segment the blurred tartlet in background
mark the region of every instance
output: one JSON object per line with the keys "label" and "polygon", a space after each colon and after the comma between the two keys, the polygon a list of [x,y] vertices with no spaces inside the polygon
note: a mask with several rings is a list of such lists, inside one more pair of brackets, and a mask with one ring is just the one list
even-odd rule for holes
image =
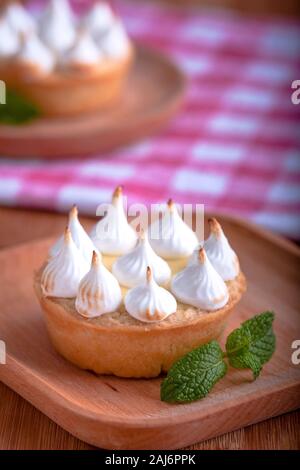
{"label": "blurred tartlet in background", "polygon": [[37,106],[43,114],[53,116],[72,115],[104,109],[118,99],[134,56],[134,50],[121,21],[107,2],[96,1],[84,15],[78,16],[72,10],[67,0],[49,0],[44,10],[37,16],[31,14],[18,2],[11,2],[2,7],[0,15],[0,75],[8,87],[14,89]]}

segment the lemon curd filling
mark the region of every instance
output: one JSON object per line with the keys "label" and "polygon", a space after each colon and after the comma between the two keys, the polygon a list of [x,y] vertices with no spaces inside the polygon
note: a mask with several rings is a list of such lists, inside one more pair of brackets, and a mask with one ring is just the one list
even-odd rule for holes
{"label": "lemon curd filling", "polygon": [[[172,273],[172,277],[186,267],[189,258],[187,257],[183,257],[185,258],[179,258],[170,260],[166,260],[168,264],[170,267]],[[112,272],[112,267],[114,263],[117,259],[119,257],[115,256],[103,255],[102,258],[103,263],[107,269]],[[121,285],[121,289],[123,298],[124,298],[129,289],[129,288],[122,286]],[[166,287],[169,291],[169,283],[162,287]]]}

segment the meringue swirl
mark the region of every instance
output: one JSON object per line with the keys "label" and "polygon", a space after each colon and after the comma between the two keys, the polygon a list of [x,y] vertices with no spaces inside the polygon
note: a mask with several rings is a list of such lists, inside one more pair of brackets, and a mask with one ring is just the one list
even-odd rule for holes
{"label": "meringue swirl", "polygon": [[189,265],[183,270],[174,276],[171,283],[171,290],[177,299],[182,302],[204,310],[213,311],[221,308],[225,306],[229,299],[229,295],[227,287],[224,281],[214,268],[205,253],[204,249],[200,248],[198,252],[198,257],[197,262]]}
{"label": "meringue swirl", "polygon": [[180,258],[190,256],[195,248],[198,244],[198,240],[196,235],[193,231],[182,219],[179,214],[176,206],[172,200],[170,199],[167,204],[166,210],[162,218],[157,220],[149,227],[148,231],[150,243],[156,253],[166,259]]}
{"label": "meringue swirl", "polygon": [[83,72],[99,72],[102,65],[106,66],[108,61],[121,59],[131,51],[131,43],[121,21],[108,3],[94,2],[85,15],[74,15],[69,0],[49,0],[46,7],[38,17],[16,2],[7,5],[0,16],[0,60],[4,61],[14,58],[23,65],[34,65],[37,69],[50,73],[54,70],[58,72],[66,72],[68,68]]}
{"label": "meringue swirl", "polygon": [[132,251],[116,260],[112,267],[112,271],[122,286],[133,287],[138,285],[144,281],[147,265],[151,268],[155,281],[159,284],[164,284],[168,282],[171,276],[171,270],[167,262],[157,255],[152,248],[148,240],[147,234],[142,231],[136,246]]}
{"label": "meringue swirl", "polygon": [[[9,24],[17,34],[23,33],[28,33],[33,31],[36,29],[36,25],[34,17],[28,13],[28,12],[21,4],[17,3],[8,4],[5,10],[3,17]],[[3,38],[1,35],[1,42]]]}
{"label": "meringue swirl", "polygon": [[103,55],[92,38],[92,37],[88,31],[83,29],[78,33],[74,44],[66,53],[62,61],[64,65],[68,66],[72,68],[82,68],[87,67],[94,66],[98,64]]}
{"label": "meringue swirl", "polygon": [[115,20],[115,16],[109,4],[97,1],[94,4],[83,19],[83,23],[88,29],[91,33],[95,39],[100,39],[109,29],[113,25]]}
{"label": "meringue swirl", "polygon": [[40,21],[40,33],[43,40],[49,47],[58,53],[64,52],[73,45],[76,36],[73,16],[69,4],[67,0],[50,0],[49,6],[44,13]]}
{"label": "meringue swirl", "polygon": [[133,249],[137,240],[137,232],[129,225],[124,209],[123,202],[122,187],[120,186],[113,192],[112,202],[106,215],[96,224],[91,233],[91,237],[96,247],[101,253],[109,255],[123,255]]}
{"label": "meringue swirl", "polygon": [[229,244],[228,240],[223,231],[221,226],[214,217],[209,220],[210,229],[211,233],[207,240],[203,243],[208,257],[213,266],[225,281],[234,279],[238,275],[240,270],[238,258],[236,254]]}
{"label": "meringue swirl", "polygon": [[130,315],[136,319],[146,323],[162,321],[170,315],[176,312],[177,308],[177,304],[176,300],[172,294],[164,288],[159,286],[154,279],[152,273],[151,269],[148,265],[146,273],[146,282],[131,289],[127,293],[124,300],[126,310]]}
{"label": "meringue swirl", "polygon": [[[75,244],[84,257],[89,264],[91,260],[93,252],[96,249],[92,241],[80,223],[78,217],[78,208],[74,205],[69,213],[68,226],[70,230]],[[58,253],[61,248],[63,244],[63,236],[61,236],[50,250],[50,256],[54,256]]]}
{"label": "meringue swirl", "polygon": [[102,37],[98,43],[105,55],[110,59],[119,59],[125,56],[128,52],[130,46],[130,42],[126,32],[121,22],[119,21],[115,21],[106,34]]}
{"label": "meringue swirl", "polygon": [[78,313],[83,316],[89,318],[93,318],[98,317],[104,314],[116,311],[119,307],[122,301],[122,296],[120,287],[117,280],[109,270],[103,265],[100,254],[98,254],[94,251],[90,270],[85,276],[80,283],[75,303],[75,307]]}
{"label": "meringue swirl", "polygon": [[76,296],[78,287],[81,280],[88,270],[89,266],[73,241],[70,229],[67,227],[64,233],[62,246],[59,252],[52,258],[50,260],[43,271],[41,279],[41,288],[44,295],[47,296],[62,297],[71,298]]}
{"label": "meringue swirl", "polygon": [[24,66],[30,67],[34,67],[39,70],[43,72],[49,72],[53,69],[55,65],[55,61],[54,56],[50,49],[46,46],[43,43],[39,38],[34,31],[26,34],[22,35],[21,43],[21,47],[16,56],[16,62]]}
{"label": "meringue swirl", "polygon": [[[210,227],[210,235],[204,242],[204,247],[207,255],[211,263],[217,272],[218,272],[224,281],[234,280],[240,271],[239,263],[237,255],[231,247],[219,223],[215,218],[211,218],[208,222]],[[191,264],[197,262],[198,253],[196,249],[188,263]]]}
{"label": "meringue swirl", "polygon": [[0,20],[0,35],[1,39],[0,44],[0,58],[7,58],[14,55],[18,51],[19,45],[19,39],[17,34],[6,20],[2,17]]}

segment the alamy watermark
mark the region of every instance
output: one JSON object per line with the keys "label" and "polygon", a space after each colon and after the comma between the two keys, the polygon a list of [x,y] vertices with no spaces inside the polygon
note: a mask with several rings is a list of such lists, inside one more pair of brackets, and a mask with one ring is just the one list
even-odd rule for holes
{"label": "alamy watermark", "polygon": [[6,85],[4,81],[2,80],[0,80],[0,104],[6,104]]}
{"label": "alamy watermark", "polygon": [[294,80],[291,85],[291,88],[294,90],[291,95],[291,100],[294,105],[296,105],[300,104],[300,80]]}
{"label": "alamy watermark", "polygon": [[[192,228],[197,235],[199,240],[204,240],[204,204],[186,204],[180,205],[169,201],[167,205],[163,204],[151,204],[150,208],[143,204],[137,203],[127,206],[127,198],[123,197],[124,210],[128,217],[129,222],[132,228],[138,233],[148,233],[149,238],[154,239],[167,239],[176,234],[178,217],[182,218],[185,223]],[[102,223],[96,225],[96,237],[101,240],[118,238],[119,234],[117,227],[115,225],[115,220],[114,213],[119,210],[118,206],[112,203],[104,203],[97,206],[96,215],[102,218],[105,216]],[[164,229],[169,226],[169,230]]]}
{"label": "alamy watermark", "polygon": [[300,340],[294,340],[291,345],[291,348],[294,350],[291,356],[291,361],[293,365],[299,365],[300,363]]}
{"label": "alamy watermark", "polygon": [[6,364],[6,345],[4,341],[0,340],[0,365],[2,365]]}

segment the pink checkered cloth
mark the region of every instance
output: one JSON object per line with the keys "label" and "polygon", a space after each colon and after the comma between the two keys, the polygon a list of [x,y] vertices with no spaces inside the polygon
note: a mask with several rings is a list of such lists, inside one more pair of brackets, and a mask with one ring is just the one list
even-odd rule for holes
{"label": "pink checkered cloth", "polygon": [[9,205],[45,208],[59,211],[68,209],[75,201],[83,213],[94,214],[98,203],[109,200],[113,189],[118,184],[123,184],[129,202],[161,202],[170,197],[181,203],[204,203],[207,210],[230,213],[244,217],[293,238],[300,238],[300,107],[291,103],[291,82],[300,78],[300,24],[295,21],[241,16],[225,11],[181,11],[151,3],[118,1],[117,6],[132,37],[161,51],[176,61],[189,77],[189,85],[184,106],[179,113],[161,133],[140,143],[109,154],[96,155],[88,159],[53,162],[39,160],[19,161],[3,157],[0,161],[0,203]]}

